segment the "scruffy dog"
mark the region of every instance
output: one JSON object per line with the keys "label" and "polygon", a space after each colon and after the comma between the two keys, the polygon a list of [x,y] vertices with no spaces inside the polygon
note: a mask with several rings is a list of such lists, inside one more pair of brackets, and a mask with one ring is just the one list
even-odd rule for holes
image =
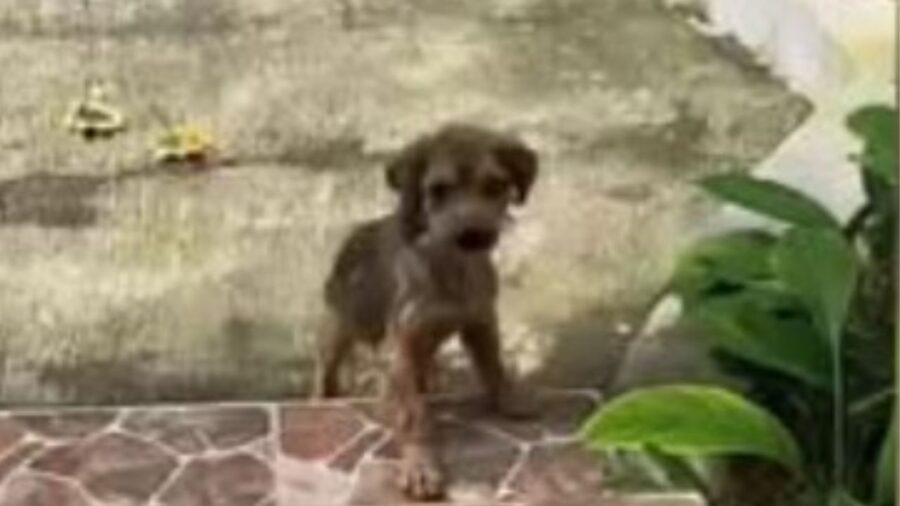
{"label": "scruffy dog", "polygon": [[342,245],[325,288],[326,301],[334,317],[334,329],[326,338],[317,387],[321,397],[338,395],[338,367],[356,342],[376,344],[387,338],[392,348],[389,392],[402,459],[402,486],[408,495],[417,500],[439,499],[443,495],[444,481],[433,443],[425,395],[436,351],[450,337],[458,334],[470,355],[484,385],[490,407],[508,416],[528,416],[534,408],[515,394],[501,362],[496,308],[497,276],[489,255],[500,235],[511,205],[524,203],[538,171],[536,154],[518,140],[494,131],[472,125],[450,124],[409,144],[386,168],[387,184],[400,195],[394,213],[359,225]]}

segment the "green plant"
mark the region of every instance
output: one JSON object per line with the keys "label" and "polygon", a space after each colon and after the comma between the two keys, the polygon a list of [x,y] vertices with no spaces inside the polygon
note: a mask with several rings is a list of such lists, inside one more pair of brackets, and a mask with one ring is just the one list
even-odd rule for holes
{"label": "green plant", "polygon": [[785,227],[775,231],[757,229],[737,231],[699,241],[681,258],[671,281],[671,291],[683,301],[683,319],[705,339],[722,368],[743,385],[738,393],[714,386],[672,385],[635,391],[616,399],[596,412],[583,428],[583,436],[593,448],[615,451],[636,451],[650,456],[672,476],[685,476],[715,505],[718,499],[708,486],[712,476],[694,463],[700,460],[756,459],[777,464],[798,487],[789,504],[885,506],[894,502],[897,424],[893,385],[897,252],[897,110],[870,105],[850,115],[846,126],[863,141],[862,151],[857,157],[866,198],[864,204],[845,225],[823,206],[801,192],[776,183],[734,173],[705,178],[700,185],[716,197],[781,222]]}

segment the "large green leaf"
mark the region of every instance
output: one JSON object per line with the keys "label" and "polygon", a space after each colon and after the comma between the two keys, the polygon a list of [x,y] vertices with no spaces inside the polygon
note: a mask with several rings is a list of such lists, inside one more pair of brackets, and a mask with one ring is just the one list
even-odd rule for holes
{"label": "large green leaf", "polygon": [[700,240],[679,258],[672,280],[672,288],[679,295],[689,301],[714,295],[729,288],[772,278],[774,274],[769,257],[776,238],[769,233],[753,230],[743,230],[725,234]]}
{"label": "large green leaf", "polygon": [[592,416],[582,429],[582,436],[591,448],[637,450],[654,448],[672,455],[686,457],[705,456],[748,455],[769,459],[796,470],[801,464],[801,456],[794,438],[778,420],[762,408],[727,390],[717,387],[693,385],[673,385],[651,388],[626,394],[612,401]]}
{"label": "large green leaf", "polygon": [[840,227],[838,220],[825,208],[816,201],[799,191],[779,183],[740,174],[725,174],[706,177],[700,183],[703,188],[725,201],[772,218],[796,225],[834,227]]}
{"label": "large green leaf", "polygon": [[864,169],[892,184],[897,182],[898,160],[898,152],[897,148],[900,137],[898,130],[898,110],[882,105],[873,105],[861,108],[850,115],[847,120],[848,129],[863,140],[863,150],[860,160]]}
{"label": "large green leaf", "polygon": [[807,313],[796,307],[797,302],[786,297],[764,292],[760,293],[751,291],[706,301],[690,309],[685,318],[700,324],[706,336],[714,346],[763,367],[779,371],[819,388],[828,389],[831,384],[830,346],[818,334]]}
{"label": "large green leaf", "polygon": [[775,270],[788,288],[800,298],[814,317],[819,330],[835,344],[840,336],[850,302],[856,288],[858,268],[855,252],[845,238],[837,231],[829,229],[794,228],[786,233],[775,248],[773,257]]}
{"label": "large green leaf", "polygon": [[875,487],[876,504],[881,505],[893,504],[895,499],[897,483],[897,450],[898,440],[897,436],[898,428],[898,422],[896,408],[891,423],[881,447],[878,459]]}

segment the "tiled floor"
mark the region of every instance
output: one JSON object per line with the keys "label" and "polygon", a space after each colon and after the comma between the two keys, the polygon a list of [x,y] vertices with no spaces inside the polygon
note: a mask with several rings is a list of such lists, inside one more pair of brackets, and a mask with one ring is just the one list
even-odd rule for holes
{"label": "tiled floor", "polygon": [[[381,505],[407,504],[396,487],[396,448],[375,403],[350,400],[321,403],[215,405],[140,407],[103,410],[85,409],[6,413],[0,416],[0,506],[278,506]],[[470,505],[525,504],[563,506],[625,504],[603,496],[599,461],[574,442],[573,433],[596,403],[590,392],[557,392],[543,395],[540,419],[513,423],[482,413],[468,403],[448,403],[436,405],[445,462],[451,482],[449,502]]]}

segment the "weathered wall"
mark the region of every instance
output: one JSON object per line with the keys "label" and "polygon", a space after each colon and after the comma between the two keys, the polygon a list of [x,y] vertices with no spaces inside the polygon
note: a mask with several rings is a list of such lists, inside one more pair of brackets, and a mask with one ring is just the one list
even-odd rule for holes
{"label": "weathered wall", "polygon": [[[336,244],[353,221],[390,209],[392,196],[381,185],[381,164],[390,153],[418,133],[449,119],[467,119],[520,132],[542,155],[542,172],[532,200],[500,251],[504,287],[502,309],[510,359],[519,371],[545,383],[605,384],[610,379],[650,299],[667,274],[674,255],[710,207],[690,188],[691,177],[738,163],[749,165],[769,154],[807,114],[810,106],[756,66],[734,42],[706,39],[655,0],[344,1],[232,0],[89,1],[87,13],[80,2],[0,0],[0,373],[0,398],[7,403],[140,401],[185,398],[227,398],[301,395],[308,386],[312,338],[320,312],[319,288]],[[232,164],[200,173],[169,173],[150,166],[149,140],[163,127],[160,115],[209,125]],[[89,78],[100,78],[114,86],[112,99],[128,115],[130,130],[106,142],[86,143],[59,127],[59,118]],[[137,171],[137,177],[115,178],[123,171]]]}

